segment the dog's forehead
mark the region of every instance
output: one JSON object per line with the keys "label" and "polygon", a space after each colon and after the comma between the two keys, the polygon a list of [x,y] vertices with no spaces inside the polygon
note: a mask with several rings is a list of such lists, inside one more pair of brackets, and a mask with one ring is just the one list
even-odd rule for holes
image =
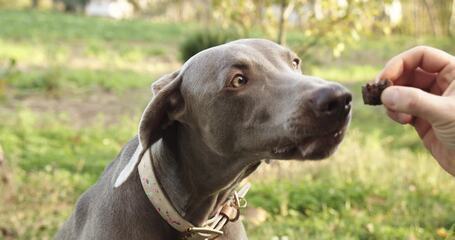
{"label": "dog's forehead", "polygon": [[290,50],[272,41],[263,39],[240,39],[226,44],[224,45],[231,46],[243,46],[248,48],[253,49],[264,54],[279,54],[288,53],[291,51]]}
{"label": "dog's forehead", "polygon": [[274,63],[282,59],[286,59],[295,54],[287,48],[268,40],[262,39],[241,39],[201,51],[190,59],[184,64],[184,69],[192,68],[193,69],[209,71],[221,67],[225,67],[237,62],[241,61],[262,63],[266,61]]}
{"label": "dog's forehead", "polygon": [[268,40],[262,39],[241,39],[221,45],[220,48],[223,49],[223,54],[224,58],[229,60],[248,59],[259,61],[264,60],[271,60],[285,58],[293,53],[288,49],[274,42]]}

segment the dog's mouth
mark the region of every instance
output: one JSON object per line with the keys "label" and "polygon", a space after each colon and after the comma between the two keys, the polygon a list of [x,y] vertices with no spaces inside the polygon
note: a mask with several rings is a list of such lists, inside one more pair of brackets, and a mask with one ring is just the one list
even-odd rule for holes
{"label": "dog's mouth", "polygon": [[305,137],[298,141],[291,143],[274,147],[271,151],[272,157],[276,159],[285,159],[308,160],[317,160],[325,158],[331,155],[336,149],[343,139],[347,128],[347,123],[341,127],[333,131],[328,132]]}

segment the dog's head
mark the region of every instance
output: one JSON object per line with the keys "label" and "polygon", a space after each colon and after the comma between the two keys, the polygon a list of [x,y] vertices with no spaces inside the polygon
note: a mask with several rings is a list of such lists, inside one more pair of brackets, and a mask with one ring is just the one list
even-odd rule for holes
{"label": "dog's head", "polygon": [[156,81],[152,86],[154,97],[145,111],[141,121],[139,133],[142,146],[146,148],[161,137],[167,126],[177,123],[195,132],[205,145],[215,153],[225,157],[245,159],[322,159],[332,154],[341,141],[350,118],[351,104],[351,96],[347,89],[336,83],[326,81],[316,77],[303,75],[300,69],[301,59],[292,51],[268,40],[254,39],[245,39],[232,42],[205,50],[197,54],[187,61],[179,71],[165,76]]}

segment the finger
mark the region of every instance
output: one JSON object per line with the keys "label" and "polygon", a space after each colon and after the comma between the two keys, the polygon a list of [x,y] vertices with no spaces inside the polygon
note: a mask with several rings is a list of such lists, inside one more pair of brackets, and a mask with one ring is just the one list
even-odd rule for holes
{"label": "finger", "polygon": [[391,110],[402,113],[405,113],[422,118],[430,122],[431,123],[440,118],[444,118],[443,114],[447,111],[445,102],[442,97],[438,96],[428,93],[416,88],[408,87],[397,86],[393,86],[388,88],[382,92],[381,99],[384,105]]}
{"label": "finger", "polygon": [[408,56],[406,56],[405,63],[407,65],[406,68],[411,69],[418,67],[422,68],[424,71],[432,73],[437,73],[441,72],[444,68],[455,61],[455,58],[451,55],[441,50],[434,48],[426,46],[420,46],[412,49]]}
{"label": "finger", "polygon": [[455,81],[453,81],[444,92],[443,95],[444,96],[455,96]]}
{"label": "finger", "polygon": [[423,70],[430,73],[435,73],[439,72],[450,63],[455,61],[454,57],[449,54],[437,49],[425,46],[420,46],[411,49],[400,54],[394,57],[389,61],[381,72],[378,76],[378,79],[388,79],[392,81],[397,85],[407,85],[404,83],[397,80],[409,80],[409,77],[402,77],[410,74],[408,73],[412,71],[419,67]]}
{"label": "finger", "polygon": [[412,122],[413,121],[413,117],[411,115],[403,113],[396,112],[388,109],[387,111],[387,115],[393,120],[399,123],[405,125],[403,124],[408,124]]}
{"label": "finger", "polygon": [[435,95],[441,96],[442,94],[443,96],[443,92],[437,83],[435,82],[430,89],[430,91],[429,92]]}
{"label": "finger", "polygon": [[403,123],[402,123],[398,117],[398,113],[394,111],[390,110],[387,109],[387,114],[389,117],[390,118],[395,121],[401,124],[405,124]]}
{"label": "finger", "polygon": [[413,72],[412,78],[411,76],[410,79],[406,79],[406,82],[403,82],[404,85],[409,86],[415,87],[423,90],[428,91],[435,82],[436,78],[438,74],[426,72],[420,68],[416,68]]}
{"label": "finger", "polygon": [[404,67],[403,60],[397,56],[400,56],[398,55],[389,60],[381,71],[376,77],[376,81],[382,80],[383,79],[387,79],[391,81],[396,85],[402,85],[401,83],[408,81],[405,79],[409,78],[410,72],[405,72],[403,68]]}
{"label": "finger", "polygon": [[451,83],[455,81],[455,63],[451,64],[450,64],[443,69],[438,75],[436,79],[437,83],[442,90],[444,90],[448,88]]}

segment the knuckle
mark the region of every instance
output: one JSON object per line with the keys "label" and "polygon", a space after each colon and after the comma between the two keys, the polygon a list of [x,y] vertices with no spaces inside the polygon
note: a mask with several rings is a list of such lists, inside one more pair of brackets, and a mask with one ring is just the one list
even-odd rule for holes
{"label": "knuckle", "polygon": [[441,75],[438,79],[437,77],[437,83],[440,87],[440,88],[444,89],[447,88],[451,81],[451,76],[448,75],[450,74],[443,74],[445,75]]}
{"label": "knuckle", "polygon": [[451,62],[446,67],[437,78],[437,80],[436,80],[438,85],[443,91],[448,88],[451,83],[455,81],[455,62]]}
{"label": "knuckle", "polygon": [[415,47],[414,46],[413,50],[417,51],[421,52],[419,51],[425,52],[423,51],[427,51],[431,49],[432,48],[426,45],[419,45]]}

